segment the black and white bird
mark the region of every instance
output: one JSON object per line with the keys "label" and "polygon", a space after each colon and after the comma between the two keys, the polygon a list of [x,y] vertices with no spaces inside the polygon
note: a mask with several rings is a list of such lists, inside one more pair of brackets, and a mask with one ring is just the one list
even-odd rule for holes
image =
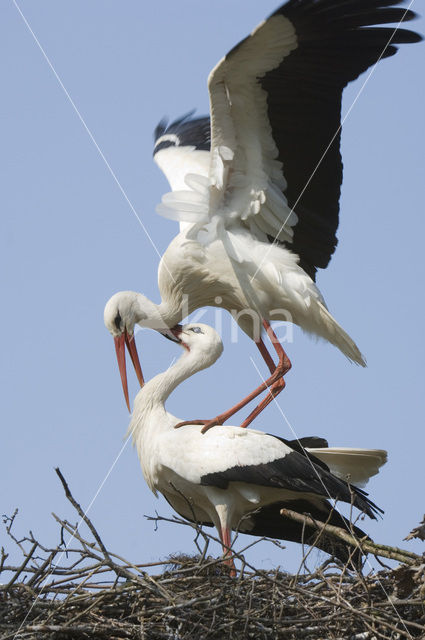
{"label": "black and white bird", "polygon": [[[328,448],[325,439],[311,437],[290,442],[262,432],[233,426],[218,426],[204,435],[198,425],[187,425],[177,430],[173,427],[180,421],[165,409],[165,402],[174,389],[191,375],[212,365],[222,353],[222,342],[216,331],[205,324],[189,324],[172,330],[173,337],[184,349],[183,354],[175,364],[146,383],[136,397],[129,430],[136,448],[146,482],[156,496],[159,491],[177,512],[186,519],[217,527],[225,556],[231,545],[231,531],[235,530],[254,535],[307,543],[316,537],[312,530],[281,516],[280,509],[287,507],[302,513],[307,512],[317,519],[341,527],[348,527],[348,522],[330,505],[329,498],[351,503],[372,518],[381,510],[370,501],[362,489],[347,484],[345,477],[354,485],[364,485],[386,461],[386,451],[371,449]],[[333,544],[326,535],[317,543],[320,548],[346,562],[353,549]],[[359,528],[354,529],[361,538],[365,535]]]}
{"label": "black and white bird", "polygon": [[[154,158],[169,180],[172,191],[164,196],[158,210],[162,215],[180,222],[181,229],[164,254],[159,266],[158,280],[162,301],[158,306],[136,292],[118,292],[107,304],[104,322],[124,350],[125,333],[131,339],[135,324],[167,330],[201,306],[220,306],[230,311],[239,325],[257,344],[270,370],[269,385],[272,391],[244,423],[245,427],[284,385],[283,377],[292,365],[269,325],[272,320],[287,320],[335,345],[351,360],[364,366],[365,360],[354,342],[331,315],[315,282],[317,269],[326,267],[336,247],[342,168],[340,145],[341,97],[344,87],[380,59],[396,54],[398,44],[418,42],[422,37],[410,30],[381,26],[413,19],[416,14],[397,6],[401,0],[289,0],[237,45],[215,67],[209,75],[210,118],[183,118],[168,126],[163,122],[156,128]],[[277,369],[261,338],[263,327],[272,340],[279,360]],[[211,424],[220,424],[232,415],[233,409],[218,416]]]}

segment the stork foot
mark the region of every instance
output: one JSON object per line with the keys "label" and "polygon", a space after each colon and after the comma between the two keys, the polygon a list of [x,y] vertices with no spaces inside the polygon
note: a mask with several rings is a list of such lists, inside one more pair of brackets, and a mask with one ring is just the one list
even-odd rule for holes
{"label": "stork foot", "polygon": [[201,429],[201,433],[205,433],[211,428],[218,425],[221,426],[227,417],[227,414],[222,416],[217,416],[216,418],[208,420],[206,419],[189,420],[185,421],[179,423],[174,426],[175,429],[188,425],[203,425],[203,428]]}
{"label": "stork foot", "polygon": [[180,422],[175,425],[174,428],[177,429],[184,426],[189,425],[204,425],[208,424],[211,420],[203,419],[198,419],[194,420],[189,420]]}
{"label": "stork foot", "polygon": [[207,432],[210,429],[215,426],[222,426],[225,421],[229,418],[232,413],[227,412],[219,415],[212,419],[208,420],[204,419],[192,420],[184,421],[179,423],[174,426],[175,429],[188,425],[204,425],[200,432],[203,434]]}

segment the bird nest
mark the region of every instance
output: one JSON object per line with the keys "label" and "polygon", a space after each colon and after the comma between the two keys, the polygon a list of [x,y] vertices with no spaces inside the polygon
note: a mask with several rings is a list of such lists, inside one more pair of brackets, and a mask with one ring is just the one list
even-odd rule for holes
{"label": "bird nest", "polygon": [[[208,541],[216,538],[195,525],[178,519],[171,520],[178,525],[193,527],[205,543],[197,557],[175,556],[161,563],[133,564],[106,549],[99,534],[73,497],[64,479],[60,474],[67,496],[88,528],[89,534],[83,538],[79,528],[55,516],[61,526],[61,542],[56,548],[46,548],[30,534],[19,540],[14,533],[16,514],[4,518],[7,534],[23,555],[20,566],[8,566],[8,554],[2,549],[0,564],[1,581],[8,580],[0,586],[0,636],[2,640],[120,639],[155,640],[255,638],[370,640],[381,638],[425,638],[425,562],[423,557],[398,549],[377,545],[376,556],[393,558],[395,553],[403,557],[396,569],[387,568],[368,575],[350,570],[338,561],[329,559],[317,569],[293,575],[280,571],[261,571],[246,562],[242,554],[234,554],[242,568],[237,578],[232,578],[221,560],[207,556]],[[64,532],[72,534],[72,542],[65,545]],[[155,520],[170,520],[156,516]]]}

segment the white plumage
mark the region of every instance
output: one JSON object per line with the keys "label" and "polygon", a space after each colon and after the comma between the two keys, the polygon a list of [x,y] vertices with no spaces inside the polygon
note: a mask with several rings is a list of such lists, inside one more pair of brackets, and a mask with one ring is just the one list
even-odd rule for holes
{"label": "white plumage", "polygon": [[398,0],[348,0],[289,0],[233,49],[216,66],[209,75],[210,118],[180,119],[168,127],[162,122],[157,127],[154,157],[170,182],[172,192],[165,195],[158,209],[161,214],[180,222],[181,230],[163,255],[157,276],[162,302],[156,306],[138,293],[124,292],[113,297],[105,311],[105,322],[115,337],[123,330],[132,336],[135,322],[154,328],[170,328],[200,306],[218,306],[229,310],[241,328],[256,342],[272,374],[268,381],[275,394],[285,385],[279,379],[291,365],[281,346],[273,342],[279,359],[277,371],[260,335],[264,325],[273,339],[269,323],[274,320],[290,321],[337,346],[351,360],[363,366],[366,362],[354,342],[330,314],[314,281],[317,268],[326,267],[336,246],[342,165],[340,153],[340,108],[343,88],[379,59],[396,53],[396,44],[421,40],[413,31],[372,26],[414,18],[413,12],[392,7]]}
{"label": "white plumage", "polygon": [[[136,397],[129,430],[138,453],[145,481],[154,493],[161,492],[177,512],[187,518],[216,526],[225,549],[230,546],[230,531],[235,529],[256,535],[265,535],[302,542],[302,528],[280,516],[279,511],[284,506],[309,512],[322,521],[328,519],[339,527],[347,524],[337,511],[332,512],[327,498],[336,498],[350,503],[351,493],[345,481],[338,479],[348,475],[359,484],[364,484],[386,462],[386,452],[379,450],[324,448],[327,444],[319,438],[307,438],[291,442],[257,431],[230,426],[218,426],[203,435],[199,426],[189,425],[175,429],[179,419],[167,412],[164,403],[172,391],[189,376],[213,364],[222,352],[222,343],[216,331],[204,324],[191,324],[173,330],[173,334],[184,348],[184,353],[174,365],[145,384]],[[353,489],[353,504],[372,517],[379,510],[361,490]],[[346,549],[333,548],[325,536],[319,546],[345,560],[347,553]],[[319,445],[308,448],[316,457],[307,458],[299,442]],[[332,474],[324,467],[323,462],[336,471],[337,475]],[[306,539],[312,532],[306,531]]]}

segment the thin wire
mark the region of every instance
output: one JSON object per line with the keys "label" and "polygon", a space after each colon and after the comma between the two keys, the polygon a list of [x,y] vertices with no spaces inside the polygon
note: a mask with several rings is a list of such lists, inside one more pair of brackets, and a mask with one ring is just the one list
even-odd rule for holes
{"label": "thin wire", "polygon": [[[134,207],[121,184],[116,175],[98,144],[81,114],[59,76],[41,44],[16,1],[12,0],[13,3],[38,47],[51,70],[63,91],[80,121],[95,147],[118,187],[148,239],[157,255],[161,259],[162,257],[155,243]],[[164,261],[163,263],[173,281],[175,281],[172,274]]]}
{"label": "thin wire", "polygon": [[305,185],[280,228],[275,239],[267,249],[250,281],[251,284],[272,249],[278,242],[278,237],[285,226],[289,218],[294,211],[297,205],[320,166],[336,138],[339,134],[344,124],[358,100],[362,94],[367,84],[374,73],[378,64],[381,60],[387,49],[391,43],[396,33],[400,27],[408,11],[409,11],[415,0],[411,0],[402,17],[389,38],[379,57],[371,69],[361,87],[357,93],[347,112],[341,121],[336,131],[322,155],[316,165]]}
{"label": "thin wire", "polygon": [[[379,585],[384,594],[387,598],[409,637],[413,639],[404,622],[392,601],[383,584],[379,578],[379,576],[376,576]],[[302,449],[305,449],[301,443],[299,438],[292,425],[279,404],[276,397],[273,397],[273,400],[293,435]],[[331,502],[333,499],[329,492],[315,466],[309,457],[310,456],[306,456],[309,463],[316,474]],[[266,381],[261,372],[257,366],[251,355],[250,359],[259,376],[264,384]],[[373,571],[373,567],[367,556],[360,548],[361,553],[363,554],[366,562],[371,570]],[[347,531],[351,533],[347,524]],[[334,502],[334,509],[336,504],[336,499]]]}

